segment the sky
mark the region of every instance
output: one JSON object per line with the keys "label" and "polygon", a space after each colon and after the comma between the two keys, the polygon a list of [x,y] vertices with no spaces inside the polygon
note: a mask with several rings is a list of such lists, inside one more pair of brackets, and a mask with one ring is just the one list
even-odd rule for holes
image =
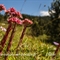
{"label": "sky", "polygon": [[49,15],[48,12],[48,5],[50,7],[52,2],[54,1],[52,0],[0,0],[0,4],[4,4],[7,10],[8,9],[12,7],[13,7],[18,11],[20,11],[20,13],[25,14],[31,15],[35,15],[36,17],[36,15],[40,16],[38,15],[42,16],[46,16]]}

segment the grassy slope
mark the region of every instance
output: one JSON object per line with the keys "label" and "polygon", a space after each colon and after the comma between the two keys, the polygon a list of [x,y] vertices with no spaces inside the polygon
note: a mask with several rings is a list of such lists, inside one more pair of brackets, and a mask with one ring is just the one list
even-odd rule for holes
{"label": "grassy slope", "polygon": [[[56,47],[50,44],[44,42],[47,38],[47,36],[45,34],[41,36],[37,37],[32,37],[31,35],[27,35],[28,31],[29,33],[28,27],[25,34],[25,35],[22,42],[22,47],[18,49],[20,50],[18,52],[20,55],[16,57],[12,56],[10,56],[9,55],[8,60],[53,60],[51,58],[54,53],[54,51],[56,48]],[[15,54],[15,49],[19,41],[19,40],[23,27],[19,26],[16,27],[15,35],[13,39],[11,48],[10,51],[11,49],[11,54]],[[0,26],[2,26],[6,28],[7,28],[7,24],[8,25],[6,22],[0,22]],[[5,33],[6,32],[4,32],[0,30],[0,40],[1,40]],[[60,60],[60,56],[59,58],[60,54],[59,56],[60,51],[57,55],[55,60]],[[3,53],[5,52],[8,41],[7,42],[4,48]],[[3,55],[1,58],[0,56],[0,60],[4,60],[4,59]],[[26,56],[30,54],[31,54],[31,56]],[[3,24],[2,25],[2,23],[3,23]],[[4,24],[5,23],[5,26]],[[24,55],[25,54],[27,55]],[[34,56],[33,57],[33,55],[34,55]]]}

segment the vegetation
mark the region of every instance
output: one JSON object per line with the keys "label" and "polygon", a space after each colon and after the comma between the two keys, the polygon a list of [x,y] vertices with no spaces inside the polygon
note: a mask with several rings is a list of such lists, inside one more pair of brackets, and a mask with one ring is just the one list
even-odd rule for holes
{"label": "vegetation", "polygon": [[[13,25],[12,29],[13,27],[12,31],[9,31],[10,32],[8,36],[8,38],[5,45],[4,46],[4,47],[0,52],[2,51],[3,54],[6,54],[6,52],[9,54],[7,58],[9,60],[54,60],[52,59],[56,60],[60,60],[60,52],[58,47],[60,47],[60,1],[58,0],[53,0],[52,4],[51,2],[51,7],[49,7],[49,12],[50,16],[42,16],[44,17],[40,16],[33,16],[25,14],[22,14],[23,18],[23,19],[21,18],[22,21],[26,19],[24,18],[27,18],[31,20],[32,22],[33,20],[33,24],[32,25],[28,25],[28,26],[24,24],[24,26],[15,25],[16,22],[16,21],[12,24],[16,26],[15,27],[15,29]],[[7,29],[8,25],[7,18],[9,17],[9,14],[4,14],[3,16],[0,12],[0,42],[4,36],[6,31],[2,30],[1,31],[1,27],[3,27]],[[0,60],[4,60],[6,56],[6,55],[4,56],[0,56]],[[23,40],[21,41],[20,42],[21,42],[21,46],[19,46],[17,47],[18,43],[19,43],[19,39]],[[57,46],[53,45],[53,41],[54,43],[55,41],[59,43],[59,45],[56,43]],[[17,15],[12,14],[11,16],[10,14],[11,18],[13,15],[14,19]],[[10,39],[11,37],[11,39],[10,42],[12,41],[12,45],[11,42],[10,44],[8,40]],[[16,51],[16,46],[18,49]],[[13,33],[14,33],[14,37],[13,37]],[[55,51],[56,52],[56,56],[55,53]],[[16,55],[16,54],[20,54],[18,55]],[[14,12],[15,14],[15,9]],[[25,21],[24,23],[26,23]],[[24,28],[24,30],[22,29]],[[26,33],[25,31],[26,29]],[[25,36],[24,34],[25,32]],[[22,34],[22,36],[20,35]],[[24,39],[23,37],[24,35]],[[13,38],[12,40],[12,36]],[[0,47],[1,49],[1,45]],[[14,56],[13,54],[14,54],[15,54]],[[54,59],[53,57],[54,55]],[[23,33],[22,31],[23,30]],[[12,32],[12,35],[11,33]],[[21,39],[20,37],[21,36]],[[57,50],[57,53],[56,51]],[[10,55],[12,56],[9,56]]]}
{"label": "vegetation", "polygon": [[[30,30],[30,28],[28,27],[25,33],[25,35],[23,39],[21,48],[19,48],[18,53],[22,55],[16,56],[8,56],[8,60],[29,60],[27,59],[32,60],[52,60],[52,56],[54,55],[54,52],[56,48],[56,46],[55,46],[50,43],[51,44],[45,42],[49,39],[49,38],[50,37],[45,34],[37,36],[39,37],[34,37],[30,35],[28,35]],[[12,45],[10,49],[10,54],[15,54],[16,49],[15,51],[15,49],[19,41],[19,38],[23,27],[18,25],[17,25],[14,38],[13,37]],[[7,28],[7,24],[8,25],[5,21],[1,21],[3,22],[0,22],[0,26],[2,26],[6,28]],[[0,42],[5,33],[4,31],[0,30],[1,34],[0,32]],[[6,51],[6,46],[7,48],[8,39],[6,43],[6,44],[3,50],[3,53],[7,52]],[[59,52],[56,57],[55,60],[60,60],[60,52]],[[0,60],[4,60],[4,56],[0,56]],[[29,54],[31,54],[31,56],[27,55]],[[26,55],[24,55],[25,53]],[[4,24],[6,25],[3,25]],[[17,33],[18,33],[18,34],[17,35]],[[16,42],[17,42],[17,43],[16,44]],[[35,54],[35,55],[34,56],[34,54]]]}
{"label": "vegetation", "polygon": [[58,0],[54,0],[51,4],[51,8],[50,6],[49,11],[51,18],[51,22],[53,23],[51,23],[49,31],[50,31],[51,39],[51,40],[55,41],[60,42],[60,36],[59,38],[60,34],[60,1]]}

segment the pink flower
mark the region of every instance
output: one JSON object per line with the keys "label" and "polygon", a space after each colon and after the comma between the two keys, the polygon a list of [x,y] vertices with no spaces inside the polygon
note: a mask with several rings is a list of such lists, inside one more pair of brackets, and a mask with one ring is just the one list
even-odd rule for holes
{"label": "pink flower", "polygon": [[3,29],[1,30],[6,32],[6,29],[5,28],[1,26],[0,29]]}
{"label": "pink flower", "polygon": [[26,19],[21,22],[25,25],[32,24],[34,23],[30,20],[26,18]]}
{"label": "pink flower", "polygon": [[12,23],[22,24],[22,21],[16,17],[12,17],[8,19],[8,22],[14,22]]}
{"label": "pink flower", "polygon": [[0,11],[5,10],[6,10],[5,6],[2,4],[0,4]]}
{"label": "pink flower", "polygon": [[56,49],[54,53],[55,55],[51,57],[54,58],[56,56],[60,47],[60,43],[54,42],[52,42],[56,45],[57,45]]}
{"label": "pink flower", "polygon": [[8,10],[11,12],[16,12],[15,7],[14,9],[13,7]]}
{"label": "pink flower", "polygon": [[60,44],[56,42],[52,42],[56,45],[58,45]]}
{"label": "pink flower", "polygon": [[21,18],[23,18],[20,12],[17,11],[17,16]]}
{"label": "pink flower", "polygon": [[7,10],[6,11],[5,13],[9,15],[17,17],[22,18],[22,17],[21,13],[17,11],[13,8],[11,8]]}
{"label": "pink flower", "polygon": [[6,10],[5,13],[9,15],[10,14],[10,10]]}
{"label": "pink flower", "polygon": [[15,23],[22,25],[22,21],[21,20],[17,20],[17,22]]}
{"label": "pink flower", "polygon": [[16,11],[14,12],[12,12],[11,15],[16,17],[23,18],[20,12]]}
{"label": "pink flower", "polygon": [[16,12],[16,11],[13,7],[5,11],[5,13],[9,14],[13,14],[11,13]]}

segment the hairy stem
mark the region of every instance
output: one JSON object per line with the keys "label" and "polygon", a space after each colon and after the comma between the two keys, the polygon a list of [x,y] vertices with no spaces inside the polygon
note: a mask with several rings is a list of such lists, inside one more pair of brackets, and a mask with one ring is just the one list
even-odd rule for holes
{"label": "hairy stem", "polygon": [[22,42],[24,35],[24,34],[26,30],[26,26],[24,26],[20,39],[18,44],[16,48],[17,49],[18,49]]}
{"label": "hairy stem", "polygon": [[[10,49],[12,42],[12,38],[13,40],[15,30],[16,24],[14,24],[14,26],[10,37],[7,48],[6,52],[8,53]],[[5,56],[5,60],[7,60],[7,56]]]}
{"label": "hairy stem", "polygon": [[60,46],[60,42],[55,51],[55,55],[51,58],[54,58],[57,54]]}
{"label": "hairy stem", "polygon": [[4,36],[0,43],[1,48],[0,49],[0,53],[1,53],[3,49],[8,36],[9,32],[10,32],[12,27],[11,23],[10,23]]}

